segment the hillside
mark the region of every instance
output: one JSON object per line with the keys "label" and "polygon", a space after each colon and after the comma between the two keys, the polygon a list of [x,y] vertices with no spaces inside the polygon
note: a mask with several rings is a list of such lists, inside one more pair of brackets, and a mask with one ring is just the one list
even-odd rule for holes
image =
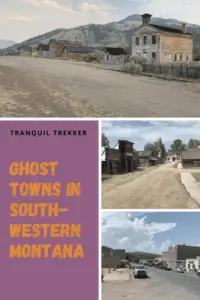
{"label": "hillside", "polygon": [[[40,43],[48,43],[49,39],[66,40],[78,41],[83,44],[93,46],[119,46],[127,48],[131,47],[131,41],[132,35],[134,31],[137,27],[141,25],[141,19],[140,15],[134,14],[118,22],[114,22],[102,25],[96,24],[91,24],[77,27],[69,29],[57,29],[32,38],[16,46],[21,46],[25,45],[29,46],[33,46]],[[167,26],[175,28],[179,28],[183,22],[176,20],[172,19],[152,18],[152,23],[159,25]],[[200,44],[200,26],[193,24],[187,24],[187,31],[194,34],[194,40],[195,44]],[[17,48],[14,45],[13,49]]]}
{"label": "hillside", "polygon": [[126,255],[131,255],[132,259],[134,257],[137,259],[152,259],[156,258],[160,256],[160,254],[149,253],[136,251],[134,252],[126,252]]}
{"label": "hillside", "polygon": [[[139,260],[140,259],[152,259],[156,258],[160,256],[160,254],[149,253],[145,252],[135,251],[133,252],[125,252],[125,256],[131,256],[131,257]],[[102,252],[114,251],[112,250],[115,250],[111,248],[106,246],[102,246]]]}
{"label": "hillside", "polygon": [[14,45],[15,43],[16,42],[6,40],[0,39],[0,49],[4,49]]}

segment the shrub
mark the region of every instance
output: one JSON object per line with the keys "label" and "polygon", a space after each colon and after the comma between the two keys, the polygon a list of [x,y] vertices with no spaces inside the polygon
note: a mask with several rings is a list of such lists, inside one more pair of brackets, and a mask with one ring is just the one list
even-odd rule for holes
{"label": "shrub", "polygon": [[194,78],[200,78],[200,66],[196,65],[197,66],[189,67],[188,72],[188,76]]}
{"label": "shrub", "polygon": [[125,65],[121,67],[121,72],[123,72],[135,75],[135,74],[139,74],[141,73],[143,69],[141,65],[139,64],[135,64],[134,62],[130,62]]}
{"label": "shrub", "polygon": [[140,56],[130,56],[128,60],[129,63],[134,62],[136,64],[143,65],[148,62],[147,58]]}
{"label": "shrub", "polygon": [[87,53],[89,54],[84,54],[82,57],[84,61],[89,62],[96,62],[100,63],[101,58],[99,54],[97,53]]}

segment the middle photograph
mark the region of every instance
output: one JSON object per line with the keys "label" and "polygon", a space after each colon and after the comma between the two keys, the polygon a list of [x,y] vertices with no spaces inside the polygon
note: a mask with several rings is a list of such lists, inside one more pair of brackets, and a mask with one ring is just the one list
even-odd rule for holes
{"label": "middle photograph", "polygon": [[200,121],[138,121],[122,120],[110,121],[106,120],[101,122],[102,130],[101,160],[102,180],[102,209],[196,209],[200,208]]}

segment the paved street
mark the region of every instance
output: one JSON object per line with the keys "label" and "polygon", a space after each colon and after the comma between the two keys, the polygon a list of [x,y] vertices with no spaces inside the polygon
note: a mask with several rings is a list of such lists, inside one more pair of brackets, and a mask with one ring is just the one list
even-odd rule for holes
{"label": "paved street", "polygon": [[141,76],[135,77],[117,72],[105,70],[93,65],[89,66],[83,63],[58,60],[52,60],[39,58],[11,57],[0,57],[0,116],[3,117],[200,117],[200,104],[199,100],[200,90],[200,84],[173,82],[150,78]]}
{"label": "paved street", "polygon": [[[150,278],[148,279],[133,279],[135,278],[128,279],[129,277],[125,274],[117,275],[122,277],[122,280],[110,280],[106,281],[107,276],[105,276],[105,281],[102,285],[102,300],[124,300],[128,299],[133,300],[148,300],[152,298],[154,300],[174,300],[178,299],[185,300],[195,300],[199,299],[200,291],[200,279],[194,275],[186,274],[179,274],[174,272],[168,271],[159,270],[154,268],[149,268],[148,270]],[[127,269],[125,273],[129,272]]]}
{"label": "paved street", "polygon": [[197,201],[193,200],[189,195],[180,181],[180,170],[175,167],[174,162],[169,164],[161,165],[157,167],[151,167],[141,171],[137,171],[131,174],[121,175],[117,175],[110,179],[102,182],[102,204],[103,208],[110,209],[112,208],[119,209],[149,208],[154,209],[159,208],[172,209],[198,208],[200,207]]}

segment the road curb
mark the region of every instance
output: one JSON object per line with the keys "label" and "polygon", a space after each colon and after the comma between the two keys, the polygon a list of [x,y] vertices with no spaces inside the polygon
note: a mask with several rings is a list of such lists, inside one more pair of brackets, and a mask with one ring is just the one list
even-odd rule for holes
{"label": "road curb", "polygon": [[189,173],[182,172],[181,175],[181,182],[185,187],[186,191],[190,194],[190,196],[194,199],[200,204],[200,185],[192,175],[193,174]]}

